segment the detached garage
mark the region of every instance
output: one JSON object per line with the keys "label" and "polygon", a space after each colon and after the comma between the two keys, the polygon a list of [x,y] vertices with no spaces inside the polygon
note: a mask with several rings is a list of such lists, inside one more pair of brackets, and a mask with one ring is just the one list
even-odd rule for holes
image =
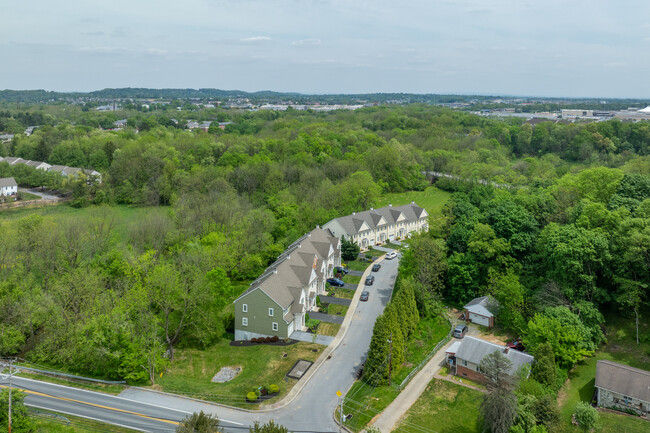
{"label": "detached garage", "polygon": [[464,306],[466,321],[488,327],[494,327],[494,318],[498,311],[499,304],[492,296],[485,296],[474,299]]}

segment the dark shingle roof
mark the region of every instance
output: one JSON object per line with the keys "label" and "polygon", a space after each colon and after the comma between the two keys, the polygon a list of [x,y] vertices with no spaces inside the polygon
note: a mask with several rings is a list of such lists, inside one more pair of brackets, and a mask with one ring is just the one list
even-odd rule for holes
{"label": "dark shingle roof", "polygon": [[597,360],[595,387],[606,389],[623,395],[629,397],[650,403],[650,372],[625,365],[605,360]]}

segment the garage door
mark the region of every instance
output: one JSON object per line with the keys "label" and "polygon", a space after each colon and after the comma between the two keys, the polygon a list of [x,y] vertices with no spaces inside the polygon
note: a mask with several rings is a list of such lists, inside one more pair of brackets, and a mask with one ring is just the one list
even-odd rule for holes
{"label": "garage door", "polygon": [[485,326],[489,326],[489,318],[479,315],[472,313],[470,313],[470,321],[473,323],[479,324]]}

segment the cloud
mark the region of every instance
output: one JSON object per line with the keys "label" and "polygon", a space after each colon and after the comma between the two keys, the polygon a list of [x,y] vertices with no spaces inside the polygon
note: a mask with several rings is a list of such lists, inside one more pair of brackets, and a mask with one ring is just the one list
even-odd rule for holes
{"label": "cloud", "polygon": [[302,47],[309,46],[316,46],[321,45],[321,41],[320,39],[312,38],[308,38],[310,39],[297,40],[292,42],[291,45],[294,46]]}
{"label": "cloud", "polygon": [[267,36],[252,36],[254,37],[249,37],[240,39],[241,42],[258,42],[267,41],[271,40],[271,38]]}

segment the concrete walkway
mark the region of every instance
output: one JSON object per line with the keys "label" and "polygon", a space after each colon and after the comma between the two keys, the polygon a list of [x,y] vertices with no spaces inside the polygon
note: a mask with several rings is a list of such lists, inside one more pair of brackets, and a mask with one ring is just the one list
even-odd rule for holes
{"label": "concrete walkway", "polygon": [[320,296],[320,299],[323,304],[332,304],[348,306],[351,304],[351,300],[349,299],[340,298],[328,296]]}
{"label": "concrete walkway", "polygon": [[323,313],[315,312],[309,312],[309,317],[312,319],[318,320],[324,322],[338,324],[342,324],[344,320],[345,316],[332,315]]}
{"label": "concrete walkway", "polygon": [[315,334],[310,333],[301,331],[295,331],[291,334],[290,338],[296,340],[309,343],[314,343],[327,346],[334,341],[334,337]]}
{"label": "concrete walkway", "polygon": [[456,340],[453,339],[442,347],[420,371],[411,380],[392,403],[379,415],[369,424],[377,428],[383,433],[388,433],[393,430],[401,418],[417,400],[440,369],[444,365],[446,349]]}

